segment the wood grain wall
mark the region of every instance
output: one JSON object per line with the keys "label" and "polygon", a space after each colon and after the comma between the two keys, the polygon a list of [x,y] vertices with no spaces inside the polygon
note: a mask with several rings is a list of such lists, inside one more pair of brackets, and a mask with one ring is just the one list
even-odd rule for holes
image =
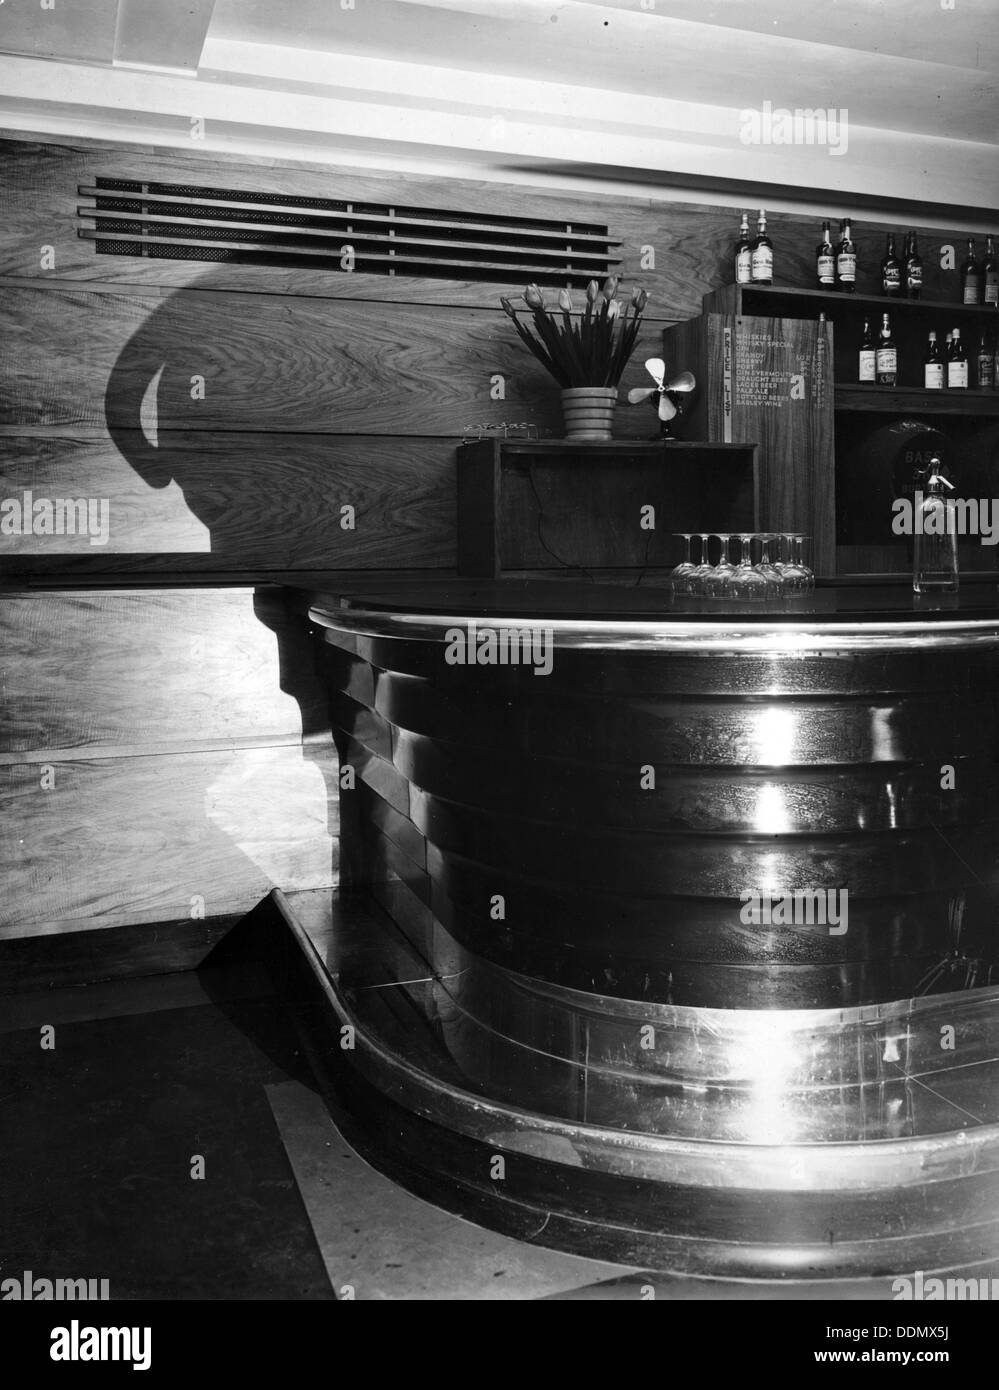
{"label": "wood grain wall", "polygon": [[[275,163],[138,147],[71,146],[0,140],[0,178],[6,211],[0,230],[0,474],[3,493],[108,497],[111,537],[100,550],[77,537],[0,536],[0,565],[15,573],[270,572],[292,569],[447,568],[454,566],[455,443],[468,425],[525,420],[558,434],[557,392],[512,332],[497,299],[524,286],[329,271],[98,255],[92,242],[78,238],[78,188],[106,176],[423,207],[606,223],[620,247],[626,281],[643,283],[652,295],[646,331],[623,386],[645,381],[643,357],[660,351],[662,327],[700,313],[702,294],[728,281],[736,220],[730,208],[546,191],[464,180]],[[781,215],[773,219],[781,284],[810,286],[816,227],[809,217]],[[923,229],[923,252],[936,292],[949,293],[935,250],[954,234]],[[857,222],[854,232],[872,268],[881,253],[882,225]],[[620,409],[615,431],[622,437],[649,435],[648,411]],[[355,529],[342,528],[340,507],[355,507]],[[491,399],[495,376],[505,379],[505,399]],[[191,396],[196,378],[204,379],[204,399]]]}
{"label": "wood grain wall", "polygon": [[336,883],[337,765],[323,695],[314,678],[311,639],[275,590],[193,588],[181,590],[51,592],[5,598],[0,604],[4,700],[0,717],[0,874],[6,890],[0,903],[0,939],[104,927],[217,919],[248,911],[274,886],[315,888]]}

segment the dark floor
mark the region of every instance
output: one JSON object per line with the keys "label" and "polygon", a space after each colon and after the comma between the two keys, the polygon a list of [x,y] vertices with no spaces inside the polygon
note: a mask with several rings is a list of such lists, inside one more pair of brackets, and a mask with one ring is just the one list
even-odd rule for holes
{"label": "dark floor", "polygon": [[[292,1079],[311,1084],[290,1024],[277,1001],[221,970],[206,977],[170,976],[122,982],[98,988],[0,1000],[0,1114],[3,1133],[0,1277],[108,1278],[112,1298],[333,1300],[334,1295],[264,1087]],[[42,1049],[41,1028],[55,1024],[54,1049]],[[198,1154],[203,1158],[204,1178],[192,1177]]]}

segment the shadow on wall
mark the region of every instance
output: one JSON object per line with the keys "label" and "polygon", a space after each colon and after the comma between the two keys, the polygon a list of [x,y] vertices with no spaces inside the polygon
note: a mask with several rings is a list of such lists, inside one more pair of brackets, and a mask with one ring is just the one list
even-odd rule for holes
{"label": "shadow on wall", "polygon": [[[79,745],[105,744],[102,756],[64,765],[58,835],[50,810],[42,817],[36,853],[52,865],[46,877],[52,891],[28,915],[67,923],[177,922],[185,913],[211,921],[245,911],[276,885],[286,890],[326,887],[336,881],[338,806],[337,763],[315,651],[304,620],[273,585],[240,585],[220,571],[208,590],[160,580],[147,592],[67,595],[65,662],[47,674],[44,656],[25,647],[36,689],[24,690],[35,738],[57,746],[65,736],[60,725],[74,725]],[[175,550],[159,545],[136,556],[136,570],[163,569],[191,553],[190,535],[202,535],[217,559],[222,534],[258,534],[274,558],[273,525],[250,476],[240,476],[242,436],[219,428],[223,403],[217,404],[213,435],[193,413],[192,376],[211,388],[235,353],[215,295],[170,296],[131,335],[110,371],[104,402],[107,427],[122,459],[148,488],[179,487],[193,523],[174,529]],[[20,809],[27,824],[38,814],[27,779]],[[31,896],[29,879],[42,871],[28,854],[22,908]],[[281,526],[296,527],[293,503],[282,513]],[[131,744],[131,757],[118,756],[116,749]],[[186,418],[201,428],[179,427]]]}

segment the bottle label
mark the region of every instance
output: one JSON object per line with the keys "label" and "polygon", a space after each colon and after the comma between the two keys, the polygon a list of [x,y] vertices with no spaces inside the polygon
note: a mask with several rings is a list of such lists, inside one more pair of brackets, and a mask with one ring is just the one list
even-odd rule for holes
{"label": "bottle label", "polygon": [[978,275],[969,275],[965,281],[963,295],[963,304],[977,304],[979,301],[979,292],[980,284]]}
{"label": "bottle label", "polygon": [[772,279],[773,259],[772,249],[768,247],[760,247],[752,251],[751,266],[751,278],[755,281]]}
{"label": "bottle label", "polygon": [[819,255],[817,259],[817,277],[820,283],[832,285],[835,281],[835,259],[832,253]]}
{"label": "bottle label", "polygon": [[915,289],[921,289],[923,284],[922,266],[909,266],[907,276],[907,285],[910,290]]}
{"label": "bottle label", "polygon": [[859,382],[874,382],[876,378],[876,353],[874,349],[859,349],[859,365],[858,378]]}
{"label": "bottle label", "polygon": [[856,253],[840,253],[837,257],[837,272],[841,281],[848,282],[856,281]]}
{"label": "bottle label", "polygon": [[883,288],[886,293],[895,291],[901,288],[901,272],[899,267],[885,269],[883,273]]}
{"label": "bottle label", "polygon": [[991,353],[984,353],[979,356],[977,361],[978,375],[978,387],[984,389],[990,389],[995,385],[994,360]]}
{"label": "bottle label", "polygon": [[876,351],[876,367],[878,378],[889,375],[894,376],[897,372],[897,349],[893,347],[887,348],[879,347]]}
{"label": "bottle label", "polygon": [[735,275],[737,284],[746,284],[751,282],[751,254],[748,248],[738,253],[735,260]]}
{"label": "bottle label", "polygon": [[944,386],[944,367],[942,363],[926,363],[924,366],[924,386],[928,389],[942,389]]}
{"label": "bottle label", "polygon": [[948,364],[948,387],[968,388],[968,361],[953,361]]}
{"label": "bottle label", "polygon": [[999,304],[999,272],[986,272],[985,283],[984,302],[987,304]]}

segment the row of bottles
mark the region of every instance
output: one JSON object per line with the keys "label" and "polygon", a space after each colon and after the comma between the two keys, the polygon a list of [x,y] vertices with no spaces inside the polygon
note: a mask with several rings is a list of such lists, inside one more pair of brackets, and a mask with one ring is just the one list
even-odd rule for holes
{"label": "row of bottles", "polygon": [[739,237],[734,249],[735,284],[769,286],[773,284],[773,245],[767,234],[765,209],[759,209],[756,239],[750,239],[747,212],[742,214]]}
{"label": "row of bottles", "polygon": [[[974,363],[974,377],[972,381],[966,352],[960,328],[956,327],[946,334],[946,341],[942,349],[935,331],[930,331],[924,357],[924,388],[929,389],[967,389],[973,385],[979,389],[993,389],[996,385],[998,368],[996,343],[983,331]],[[875,339],[871,319],[865,319],[858,352],[858,382],[893,387],[897,385],[899,370],[898,346],[893,335],[890,313],[884,312],[879,337]]]}
{"label": "row of bottles", "polygon": [[[830,219],[822,222],[822,238],[815,250],[815,274],[818,288],[825,291],[857,292],[858,250],[852,236],[851,218],[840,221],[839,239],[833,243]],[[921,298],[923,286],[923,262],[919,252],[917,232],[908,230],[905,235],[902,253],[898,255],[896,233],[887,233],[885,255],[880,264],[880,293],[890,297]],[[765,210],[759,209],[756,237],[751,239],[747,212],[742,214],[740,233],[734,249],[735,284],[770,287],[774,278],[774,247],[768,234]],[[961,266],[961,302],[966,305],[984,304],[999,307],[999,261],[996,256],[993,235],[986,236],[985,260],[979,261],[974,238],[967,238],[968,254]]]}

